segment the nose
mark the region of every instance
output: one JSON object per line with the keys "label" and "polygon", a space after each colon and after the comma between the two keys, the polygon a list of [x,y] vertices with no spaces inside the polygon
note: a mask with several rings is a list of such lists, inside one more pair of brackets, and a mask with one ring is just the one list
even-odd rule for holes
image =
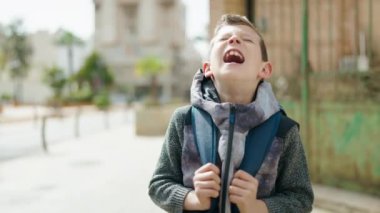
{"label": "nose", "polygon": [[235,44],[240,44],[241,42],[239,38],[240,37],[238,37],[234,35],[235,36],[230,37],[229,41],[227,42],[230,44],[237,43]]}

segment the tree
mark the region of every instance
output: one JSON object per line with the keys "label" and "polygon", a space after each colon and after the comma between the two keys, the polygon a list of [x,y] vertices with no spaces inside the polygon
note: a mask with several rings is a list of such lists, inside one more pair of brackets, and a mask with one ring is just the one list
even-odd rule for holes
{"label": "tree", "polygon": [[78,82],[80,89],[84,83],[88,83],[90,87],[94,94],[98,94],[105,90],[109,89],[114,83],[114,79],[112,74],[109,68],[101,56],[96,52],[94,52],[88,56],[79,71],[73,78]]}
{"label": "tree", "polygon": [[[84,43],[81,39],[70,32],[65,30],[61,30],[59,33],[59,37],[57,41],[57,44],[63,46],[65,46],[67,49],[68,67],[69,71],[69,75],[72,76],[74,73],[74,63],[73,59],[74,55],[73,54],[74,50],[74,46],[80,46],[84,44]],[[70,86],[70,92],[72,92],[72,88]]]}
{"label": "tree", "polygon": [[148,56],[146,57],[141,59],[136,63],[136,67],[135,68],[138,75],[140,75],[145,76],[150,78],[150,90],[151,100],[153,104],[157,104],[158,102],[158,81],[157,79],[159,74],[163,73],[165,70],[165,66],[163,62],[158,58],[153,56]]}
{"label": "tree", "polygon": [[[4,43],[3,42],[4,39],[3,34],[4,36],[1,26],[0,27],[0,78],[3,70],[4,70],[6,63],[6,59],[5,54],[3,48]],[[0,94],[0,113],[2,113],[3,109],[3,100],[4,102],[3,96],[4,95]]]}
{"label": "tree", "polygon": [[5,69],[6,61],[6,57],[4,52],[0,49],[0,72],[4,70]]}
{"label": "tree", "polygon": [[4,53],[4,48],[5,42],[4,44],[5,36],[2,28],[0,25],[0,72],[4,70],[5,69],[6,61],[7,61],[5,51]]}
{"label": "tree", "polygon": [[110,103],[109,98],[109,91],[111,87],[114,83],[114,79],[112,74],[109,68],[101,56],[96,52],[94,52],[88,56],[78,73],[75,76],[75,78],[78,82],[80,88],[82,88],[82,84],[88,84],[92,92],[92,99],[95,104],[101,109],[107,109]]}
{"label": "tree", "polygon": [[22,91],[22,80],[26,77],[30,62],[30,57],[32,53],[32,49],[27,39],[28,39],[27,35],[23,29],[23,24],[21,20],[16,20],[7,25],[5,31],[5,41],[3,47],[3,53],[5,58],[6,64],[10,72],[10,76],[13,81],[14,85],[14,90],[13,99],[15,103],[19,102]]}
{"label": "tree", "polygon": [[52,89],[53,93],[52,102],[55,107],[59,107],[61,104],[63,97],[63,90],[67,82],[64,71],[60,68],[56,66],[53,66],[46,69],[45,69],[43,78],[43,82],[45,83]]}
{"label": "tree", "polygon": [[107,65],[101,56],[97,52],[93,52],[92,54],[88,56],[78,73],[73,76],[73,80],[77,82],[79,91],[87,89],[82,87],[87,86],[90,88],[92,101],[100,108],[103,109],[107,108],[110,103],[109,98],[109,91],[114,83],[114,79],[112,73]]}

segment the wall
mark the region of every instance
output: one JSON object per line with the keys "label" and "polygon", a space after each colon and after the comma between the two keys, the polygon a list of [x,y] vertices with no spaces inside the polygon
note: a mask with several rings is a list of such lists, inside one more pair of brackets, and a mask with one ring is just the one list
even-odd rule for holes
{"label": "wall", "polygon": [[[309,169],[314,182],[326,184],[353,190],[366,192],[380,196],[380,142],[379,144],[380,133],[379,129],[380,123],[380,108],[378,104],[369,102],[365,103],[354,103],[334,102],[328,103],[313,103],[310,111],[311,123],[311,134],[309,140],[302,139],[308,156]],[[300,122],[301,109],[300,104],[296,102],[282,102],[283,105],[290,117]],[[303,131],[306,127],[300,123],[300,130]]]}

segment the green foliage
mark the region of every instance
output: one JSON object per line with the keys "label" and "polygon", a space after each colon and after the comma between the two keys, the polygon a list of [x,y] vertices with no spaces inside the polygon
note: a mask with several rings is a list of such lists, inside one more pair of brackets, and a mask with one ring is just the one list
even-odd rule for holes
{"label": "green foliage", "polygon": [[[58,45],[65,46],[67,50],[68,68],[70,75],[70,76],[74,75],[74,46],[81,46],[85,43],[80,38],[76,36],[72,33],[66,30],[62,30],[62,28],[58,33],[58,38],[56,42]],[[72,92],[73,92],[71,81],[68,82],[69,91]]]}
{"label": "green foliage", "polygon": [[5,52],[5,36],[4,31],[0,25],[0,72],[4,70],[7,62],[7,60]]}
{"label": "green foliage", "polygon": [[84,43],[81,39],[72,33],[66,30],[61,30],[59,33],[58,39],[57,42],[59,45],[66,46],[83,45]]}
{"label": "green foliage", "polygon": [[60,107],[58,106],[62,105],[63,99],[63,91],[65,86],[67,82],[64,71],[60,68],[56,66],[52,66],[52,67],[47,68],[44,70],[43,81],[45,83],[52,89],[53,93],[53,95],[48,102],[55,107]]}
{"label": "green foliage", "polygon": [[6,63],[10,69],[10,76],[14,79],[21,79],[26,77],[29,66],[30,61],[30,57],[32,53],[32,49],[27,39],[28,39],[27,34],[23,30],[23,26],[22,21],[16,20],[9,24],[6,28],[5,36],[5,41],[3,47],[3,53],[4,55],[2,60],[6,60]]}
{"label": "green foliage", "polygon": [[6,59],[7,61],[6,56],[2,49],[0,49],[0,71],[4,69],[6,64]]}
{"label": "green foliage", "polygon": [[149,56],[139,60],[136,65],[136,71],[138,75],[147,76],[157,75],[163,72],[165,67],[164,64],[159,58],[151,56]]}
{"label": "green foliage", "polygon": [[9,74],[14,84],[15,89],[13,95],[14,103],[17,104],[22,93],[22,81],[27,75],[29,67],[30,61],[30,57],[32,53],[32,49],[28,41],[28,34],[24,31],[22,21],[20,20],[15,20],[5,27],[2,40],[0,58],[0,69],[8,68]]}
{"label": "green foliage", "polygon": [[93,102],[97,107],[98,109],[103,110],[107,110],[110,105],[111,104],[108,92],[106,91],[102,91],[102,92],[94,96],[93,101]]}
{"label": "green foliage", "polygon": [[80,89],[84,83],[88,83],[95,96],[101,92],[106,89],[108,89],[113,85],[114,79],[112,74],[109,68],[105,62],[97,52],[93,52],[87,59],[79,71],[74,77],[74,80],[78,82]]}
{"label": "green foliage", "polygon": [[83,103],[90,103],[92,100],[94,95],[90,88],[86,83],[80,90],[74,91],[71,93],[70,94],[65,100],[70,103],[76,104]]}
{"label": "green foliage", "polygon": [[61,96],[64,88],[67,82],[67,77],[66,79],[64,71],[60,68],[56,66],[52,66],[52,67],[45,69],[43,77],[43,82],[47,84],[54,92],[54,94],[56,97]]}
{"label": "green foliage", "polygon": [[13,97],[9,94],[5,93],[1,95],[0,98],[0,102],[7,102],[11,100],[12,98]]}
{"label": "green foliage", "polygon": [[71,92],[69,97],[67,99],[68,102],[75,103],[88,103],[92,102],[101,109],[106,109],[110,104],[109,96],[108,94],[110,90],[114,83],[114,79],[112,74],[109,68],[105,62],[99,54],[94,52],[90,55],[89,55],[80,69],[77,73],[70,77],[69,82],[77,82],[77,90]]}
{"label": "green foliage", "polygon": [[164,63],[159,58],[151,56],[149,56],[139,60],[136,64],[135,68],[138,75],[147,76],[145,77],[150,77],[150,81],[151,81],[150,85],[151,95],[150,99],[147,104],[150,105],[157,105],[158,103],[158,85],[157,78],[159,74],[163,73],[166,69],[166,67]]}

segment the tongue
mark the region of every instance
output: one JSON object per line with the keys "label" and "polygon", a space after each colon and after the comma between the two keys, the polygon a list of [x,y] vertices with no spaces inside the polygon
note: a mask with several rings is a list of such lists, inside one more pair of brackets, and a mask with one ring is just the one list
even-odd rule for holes
{"label": "tongue", "polygon": [[230,56],[226,57],[225,62],[228,63],[243,63],[242,59],[238,56],[234,55],[228,55]]}

